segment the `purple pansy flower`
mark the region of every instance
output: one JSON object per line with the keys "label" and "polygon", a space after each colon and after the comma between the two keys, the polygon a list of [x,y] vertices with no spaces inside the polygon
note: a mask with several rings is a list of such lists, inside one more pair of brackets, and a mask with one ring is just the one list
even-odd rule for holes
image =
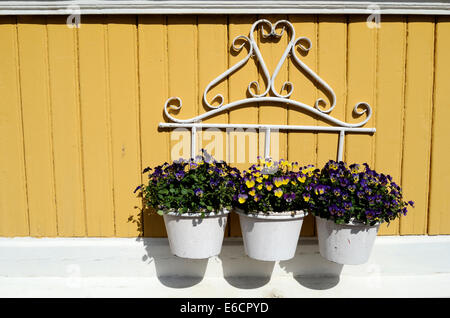
{"label": "purple pansy flower", "polygon": [[407,209],[408,208],[404,207],[402,209],[402,214],[405,216],[407,213]]}
{"label": "purple pansy flower", "polygon": [[175,175],[176,179],[179,181],[185,176],[185,172],[183,171],[178,171]]}
{"label": "purple pansy flower", "polygon": [[210,185],[213,189],[214,188],[219,184],[219,180],[215,179],[211,179],[210,181]]}
{"label": "purple pansy flower", "polygon": [[146,167],[145,170],[144,168],[142,173],[145,173],[153,169],[149,168],[151,167]]}
{"label": "purple pansy flower", "polygon": [[286,201],[287,202],[292,202],[295,198],[296,197],[295,193],[287,193],[283,195],[283,197]]}
{"label": "purple pansy flower", "polygon": [[321,195],[325,193],[326,189],[327,188],[323,185],[317,185],[315,188],[315,193],[319,195]]}
{"label": "purple pansy flower", "polygon": [[328,208],[331,215],[334,216],[338,211],[339,210],[337,206],[333,204],[334,205],[332,205]]}
{"label": "purple pansy flower", "polygon": [[344,202],[344,209],[346,210],[350,210],[352,207],[352,203],[350,202]]}

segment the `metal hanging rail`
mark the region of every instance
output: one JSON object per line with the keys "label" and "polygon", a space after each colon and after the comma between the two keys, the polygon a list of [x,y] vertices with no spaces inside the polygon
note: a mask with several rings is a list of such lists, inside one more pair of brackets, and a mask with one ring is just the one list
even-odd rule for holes
{"label": "metal hanging rail", "polygon": [[[188,119],[178,119],[169,114],[169,109],[179,110],[183,106],[180,97],[169,97],[164,106],[164,114],[174,123],[159,123],[160,128],[191,128],[191,158],[197,153],[196,144],[197,129],[208,128],[217,128],[221,129],[234,128],[253,128],[265,131],[265,149],[264,154],[266,158],[270,157],[270,134],[272,130],[319,131],[339,132],[338,151],[338,161],[342,160],[345,134],[349,132],[356,133],[374,133],[376,128],[360,128],[370,120],[372,113],[370,105],[364,102],[357,103],[354,107],[353,111],[358,117],[366,113],[366,118],[358,123],[346,123],[329,115],[336,105],[336,95],[330,86],[304,63],[297,56],[295,50],[297,46],[304,52],[310,51],[312,45],[311,41],[306,37],[295,38],[295,31],[293,25],[288,20],[280,20],[273,24],[264,18],[255,22],[252,26],[248,37],[243,35],[238,36],[233,40],[231,48],[236,51],[240,51],[248,42],[249,48],[248,55],[210,82],[205,89],[203,96],[203,103],[212,110],[198,116]],[[302,109],[311,115],[317,116],[336,126],[271,125],[259,124],[225,124],[201,123],[201,120],[230,109],[247,104],[265,102],[288,105]],[[239,69],[253,56],[257,59],[262,70],[264,80],[267,86],[264,92],[260,93],[260,85],[256,80],[249,83],[247,90],[251,97],[225,104],[223,94],[216,94],[212,100],[219,100],[219,105],[215,106],[208,102],[207,95],[210,89]],[[276,91],[274,83],[281,67],[289,55],[299,66],[305,72],[314,79],[331,98],[331,106],[327,109],[323,109],[320,104],[327,106],[327,102],[319,97],[312,106],[290,99],[295,86],[289,81],[284,82],[280,93]],[[290,40],[272,75],[269,72],[254,37],[254,32],[259,24],[263,38],[273,37],[278,38],[282,37],[287,28],[290,35]],[[265,32],[263,25],[270,29],[270,33]],[[282,27],[280,34],[276,31],[278,26]],[[243,41],[241,45],[236,44],[238,40]],[[286,94],[280,94],[286,89]],[[270,92],[273,96],[267,96]]]}

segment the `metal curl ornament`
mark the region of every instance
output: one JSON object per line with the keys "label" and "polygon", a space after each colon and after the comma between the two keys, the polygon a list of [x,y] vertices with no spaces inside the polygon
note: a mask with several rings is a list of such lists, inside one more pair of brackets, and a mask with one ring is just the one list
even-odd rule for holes
{"label": "metal curl ornament", "polygon": [[[197,127],[214,127],[218,128],[237,127],[257,127],[266,131],[265,156],[269,155],[268,145],[270,141],[270,129],[321,131],[334,131],[339,133],[338,159],[342,159],[344,134],[348,132],[361,133],[374,133],[376,128],[360,128],[370,120],[373,111],[367,102],[359,102],[354,106],[353,113],[357,116],[365,116],[364,120],[356,123],[347,123],[329,115],[336,105],[336,96],[330,85],[304,63],[297,55],[297,48],[305,53],[312,49],[312,43],[310,39],[304,36],[296,38],[295,30],[292,24],[285,19],[272,23],[264,18],[253,23],[248,36],[239,35],[234,38],[231,44],[231,49],[240,53],[245,47],[249,47],[246,56],[210,82],[206,87],[203,94],[203,102],[210,110],[205,113],[189,119],[178,119],[169,114],[169,110],[181,110],[183,101],[178,97],[169,97],[164,106],[164,112],[168,119],[175,123],[160,123],[160,127],[191,127],[192,139],[192,153],[195,153],[195,136]],[[301,109],[306,113],[320,118],[335,126],[311,126],[247,124],[203,124],[199,121],[236,107],[252,104],[256,102],[285,105]],[[208,92],[219,83],[244,66],[250,58],[255,58],[262,72],[262,76],[266,86],[265,90],[261,93],[261,87],[258,81],[251,81],[247,87],[247,92],[252,97],[242,99],[225,104],[224,96],[218,92],[209,102],[207,98]],[[312,106],[290,98],[294,90],[294,84],[286,80],[281,86],[280,93],[275,88],[275,81],[280,70],[288,57],[305,73],[311,77],[320,88],[329,98],[329,103],[323,98],[317,98]],[[281,38],[285,33],[288,37],[288,43],[272,74],[269,71],[254,36],[255,30],[260,30],[262,38],[268,39],[272,38]],[[219,105],[212,105],[215,100]],[[268,96],[270,91],[274,96]],[[175,101],[179,106],[174,105]],[[238,40],[243,42],[238,44]],[[283,90],[287,93],[282,94]]]}

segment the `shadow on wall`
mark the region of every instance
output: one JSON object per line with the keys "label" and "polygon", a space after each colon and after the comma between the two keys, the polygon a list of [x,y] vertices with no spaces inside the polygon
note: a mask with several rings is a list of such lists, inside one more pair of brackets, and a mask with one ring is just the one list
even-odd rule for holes
{"label": "shadow on wall", "polygon": [[221,262],[224,279],[231,285],[237,288],[244,289],[249,289],[261,287],[265,285],[270,281],[276,262],[268,262],[255,260],[247,256],[244,249],[243,242],[239,240],[230,240],[224,242],[222,249],[221,254],[218,256]]}
{"label": "shadow on wall", "polygon": [[142,243],[146,251],[146,254],[142,256],[142,261],[148,263],[154,263],[156,274],[159,281],[165,286],[173,288],[186,288],[191,287],[201,282],[205,274],[208,262],[208,259],[202,259],[198,260],[182,258],[172,255],[166,243],[158,243],[154,240],[143,237],[143,224],[144,214],[150,212],[147,210],[141,209],[140,213],[129,217],[128,222],[136,225],[139,235],[136,240]]}
{"label": "shadow on wall", "polygon": [[329,261],[321,256],[319,252],[317,240],[301,240],[297,248],[295,257],[293,259],[286,261],[281,261],[279,264],[282,269],[288,273],[291,273],[294,278],[298,283],[307,288],[317,290],[324,290],[332,288],[338,284],[340,280],[340,276],[343,269],[343,265]]}
{"label": "shadow on wall", "polygon": [[[285,271],[281,275],[292,276],[299,284],[308,289],[323,290],[332,288],[339,283],[343,265],[328,261],[319,254],[317,239],[301,239],[297,248],[295,257],[291,260],[278,262],[279,269],[276,262],[259,261],[251,258],[246,255],[243,243],[240,239],[225,239],[220,256],[207,259],[188,259],[177,257],[170,252],[166,239],[157,239],[145,238],[141,236],[136,239],[142,243],[146,252],[142,257],[142,261],[154,265],[158,280],[164,285],[171,288],[186,288],[194,286],[203,280],[208,266],[213,267],[212,272],[220,272],[220,268],[214,268],[220,266],[225,280],[234,287],[241,289],[252,289],[261,287],[270,282],[274,270]],[[138,216],[129,218],[129,222],[135,223],[141,234],[143,211]]]}
{"label": "shadow on wall", "polygon": [[147,254],[142,256],[142,260],[146,262],[154,262],[157,277],[160,282],[164,285],[171,288],[187,288],[196,285],[202,281],[204,277],[208,263],[208,259],[189,259],[181,258],[171,254],[166,243],[156,247],[154,243],[148,244],[151,240],[143,238],[138,238],[144,245]]}

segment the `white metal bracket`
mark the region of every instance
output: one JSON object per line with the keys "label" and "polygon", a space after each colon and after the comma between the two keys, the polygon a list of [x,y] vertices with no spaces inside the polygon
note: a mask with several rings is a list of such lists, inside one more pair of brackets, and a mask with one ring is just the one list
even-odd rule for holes
{"label": "white metal bracket", "polygon": [[[340,162],[343,158],[345,132],[360,133],[374,133],[376,128],[360,128],[370,120],[372,113],[370,105],[364,102],[357,103],[352,111],[358,116],[366,114],[366,118],[362,121],[357,123],[346,123],[329,115],[336,105],[336,95],[330,86],[319,76],[297,57],[295,48],[298,46],[302,51],[306,52],[310,50],[312,46],[310,39],[306,37],[295,38],[295,31],[293,25],[288,20],[280,20],[273,24],[265,18],[257,21],[252,25],[249,36],[239,35],[233,41],[231,47],[234,51],[239,51],[248,43],[250,49],[245,57],[209,83],[203,92],[203,103],[212,110],[189,119],[178,119],[169,114],[169,109],[179,110],[183,106],[180,97],[169,97],[164,106],[164,113],[172,123],[159,123],[160,128],[191,128],[191,158],[197,153],[196,144],[197,128],[217,128],[221,129],[232,128],[256,128],[265,132],[265,139],[264,154],[266,158],[270,157],[270,136],[271,130],[319,131],[339,132],[338,151],[337,158]],[[259,102],[267,102],[274,104],[287,105],[300,108],[311,115],[321,118],[334,126],[272,125],[258,124],[225,124],[201,123],[201,120],[238,106]],[[260,86],[257,80],[249,83],[247,90],[251,97],[224,104],[224,98],[222,94],[215,95],[212,101],[218,100],[220,105],[214,106],[208,101],[207,96],[209,90],[246,64],[249,59],[253,56],[258,60],[266,86],[265,92],[260,92]],[[327,102],[319,97],[312,106],[290,99],[294,88],[293,84],[288,81],[284,82],[279,93],[275,88],[275,80],[283,64],[289,55],[301,69],[314,79],[319,86],[331,97],[330,106],[325,110],[321,104],[327,107]],[[254,32],[260,25],[262,38],[281,38],[286,30],[289,34],[289,42],[272,75],[270,74],[254,37]],[[266,33],[264,26],[271,32]],[[243,42],[238,45],[236,41]],[[286,90],[286,95],[281,93]],[[281,31],[277,32],[281,26]]]}

